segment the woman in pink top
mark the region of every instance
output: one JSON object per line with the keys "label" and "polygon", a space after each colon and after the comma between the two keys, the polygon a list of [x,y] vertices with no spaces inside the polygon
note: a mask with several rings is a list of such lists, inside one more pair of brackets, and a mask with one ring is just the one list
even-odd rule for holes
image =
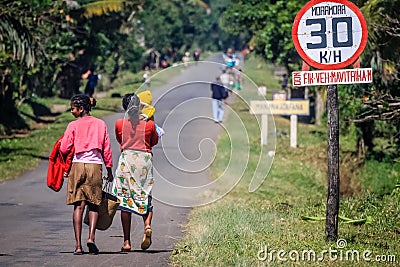
{"label": "woman in pink top", "polygon": [[156,145],[158,141],[158,136],[154,122],[140,119],[140,115],[142,108],[139,97],[134,94],[126,94],[123,98],[122,103],[123,107],[127,114],[128,118],[117,120],[115,126],[116,139],[121,144],[121,152],[115,176],[114,185],[114,192],[120,201],[121,219],[124,237],[124,244],[120,251],[124,252],[131,251],[130,231],[131,225],[131,214],[134,213],[142,216],[144,224],[144,234],[141,247],[144,251],[150,247],[152,234],[151,223],[153,211],[151,191],[154,184],[153,175],[152,152],[152,147]]}
{"label": "woman in pink top", "polygon": [[71,169],[68,180],[66,201],[68,205],[74,205],[73,218],[73,222],[76,244],[74,255],[82,255],[83,251],[81,241],[83,211],[88,204],[89,212],[89,237],[87,243],[90,254],[97,254],[99,251],[95,243],[95,233],[98,217],[98,208],[102,199],[102,165],[104,161],[108,175],[107,179],[111,182],[113,180],[112,167],[112,156],[109,136],[105,122],[90,115],[92,105],[89,97],[85,95],[77,95],[71,98],[71,112],[74,117],[78,119],[68,124],[62,140],[60,149],[61,153],[66,154],[74,147],[75,151]]}

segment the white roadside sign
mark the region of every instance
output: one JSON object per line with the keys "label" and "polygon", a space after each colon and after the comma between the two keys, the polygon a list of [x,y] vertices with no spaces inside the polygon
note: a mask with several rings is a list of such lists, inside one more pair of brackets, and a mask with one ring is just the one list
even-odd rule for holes
{"label": "white roadside sign", "polygon": [[261,100],[252,100],[250,103],[250,114],[261,114],[261,145],[267,144],[268,122],[268,115],[290,115],[290,147],[297,147],[297,124],[298,120],[297,117],[298,115],[309,116],[310,113],[309,100],[275,100],[271,101]]}
{"label": "white roadside sign", "polygon": [[359,68],[355,69],[332,70],[318,71],[298,71],[292,72],[292,76],[293,86],[297,87],[304,86],[322,85],[339,84],[371,83],[373,81],[372,68]]}
{"label": "white roadside sign", "polygon": [[253,114],[281,115],[298,115],[309,116],[310,112],[309,104],[309,100],[275,100],[271,101],[261,100],[251,100],[250,103],[250,112]]}

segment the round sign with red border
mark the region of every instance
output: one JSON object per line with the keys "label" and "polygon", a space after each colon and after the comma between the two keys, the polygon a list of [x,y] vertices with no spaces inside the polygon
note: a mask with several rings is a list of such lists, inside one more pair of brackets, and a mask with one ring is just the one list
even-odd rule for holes
{"label": "round sign with red border", "polygon": [[368,35],[368,31],[365,19],[358,7],[354,4],[346,0],[312,0],[303,7],[296,16],[294,22],[292,29],[292,36],[295,47],[297,51],[306,63],[316,68],[326,70],[344,68],[355,62],[366,46]]}

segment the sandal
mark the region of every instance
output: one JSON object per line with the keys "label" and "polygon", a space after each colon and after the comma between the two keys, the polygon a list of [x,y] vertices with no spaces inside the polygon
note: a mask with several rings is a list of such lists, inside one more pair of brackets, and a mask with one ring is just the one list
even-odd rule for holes
{"label": "sandal", "polygon": [[129,248],[121,247],[121,252],[131,252],[131,248]]}
{"label": "sandal", "polygon": [[84,250],[81,248],[76,248],[74,252],[73,251],[73,255],[83,255],[84,254]]}
{"label": "sandal", "polygon": [[152,234],[152,231],[151,226],[146,226],[145,228],[143,241],[142,241],[141,245],[141,249],[144,250],[148,249],[151,246],[152,242],[151,238]]}
{"label": "sandal", "polygon": [[89,253],[92,254],[97,255],[99,253],[99,249],[97,247],[95,242],[87,242],[87,245],[89,249]]}

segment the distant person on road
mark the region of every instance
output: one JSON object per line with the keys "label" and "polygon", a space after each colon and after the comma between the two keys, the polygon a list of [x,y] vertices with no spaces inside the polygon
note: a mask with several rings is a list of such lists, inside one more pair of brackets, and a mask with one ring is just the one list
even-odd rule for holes
{"label": "distant person on road", "polygon": [[182,61],[185,69],[186,67],[187,69],[190,59],[190,54],[187,50],[187,53],[186,51],[182,59]]}
{"label": "distant person on road", "polygon": [[223,53],[223,58],[228,68],[231,68],[236,66],[236,60],[237,60],[235,52],[232,48],[228,48],[226,52],[227,53]]}
{"label": "distant person on road", "polygon": [[225,88],[229,88],[229,84],[231,79],[230,74],[231,73],[228,73],[226,69],[223,69],[221,75],[219,77],[218,82],[222,83],[222,84]]}
{"label": "distant person on road", "polygon": [[161,67],[163,68],[166,68],[170,66],[170,65],[166,59],[162,59],[160,65],[161,63]]}
{"label": "distant person on road", "polygon": [[243,79],[243,75],[242,70],[240,67],[238,70],[234,72],[235,80],[234,88],[238,90],[241,90],[242,89]]}
{"label": "distant person on road", "polygon": [[152,197],[152,189],[154,184],[153,175],[152,152],[152,147],[158,143],[158,136],[155,125],[153,121],[140,119],[140,116],[142,108],[139,97],[135,93],[125,94],[122,100],[122,105],[128,116],[127,118],[116,120],[115,129],[116,138],[120,145],[121,152],[116,173],[116,178],[114,182],[114,191],[121,202],[119,208],[121,211],[121,220],[124,238],[124,242],[121,251],[126,252],[131,251],[132,247],[130,236],[131,220],[132,213],[142,216],[144,224],[144,234],[141,245],[141,249],[145,250],[149,248],[152,242],[151,238],[152,234],[151,222],[153,214]]}
{"label": "distant person on road", "polygon": [[215,123],[221,123],[223,119],[224,111],[223,106],[223,102],[228,96],[228,90],[221,84],[219,75],[218,77],[217,75],[215,82],[211,83],[212,98],[213,118]]}
{"label": "distant person on road", "polygon": [[150,79],[151,75],[150,69],[147,65],[145,68],[145,70],[143,76],[143,83],[148,87],[150,87],[151,81]]}
{"label": "distant person on road", "polygon": [[95,73],[95,69],[96,68],[92,67],[82,76],[85,77],[86,77],[87,81],[84,94],[90,97],[93,97],[94,92],[96,85],[97,87],[98,82],[101,78],[101,75]]}
{"label": "distant person on road", "polygon": [[82,218],[86,204],[89,210],[89,237],[87,243],[90,254],[97,254],[99,251],[95,242],[95,234],[98,217],[98,212],[102,197],[102,164],[105,164],[107,171],[107,177],[108,181],[113,181],[112,166],[112,155],[109,135],[104,121],[90,115],[91,107],[90,98],[86,95],[80,94],[71,98],[71,113],[78,120],[69,123],[66,129],[61,143],[60,150],[62,154],[67,154],[74,147],[75,151],[68,180],[66,201],[68,205],[74,205],[73,218],[73,224],[76,242],[74,255],[83,255],[83,250],[81,241],[82,225]]}
{"label": "distant person on road", "polygon": [[196,62],[200,60],[200,51],[196,49],[193,54],[194,61]]}

